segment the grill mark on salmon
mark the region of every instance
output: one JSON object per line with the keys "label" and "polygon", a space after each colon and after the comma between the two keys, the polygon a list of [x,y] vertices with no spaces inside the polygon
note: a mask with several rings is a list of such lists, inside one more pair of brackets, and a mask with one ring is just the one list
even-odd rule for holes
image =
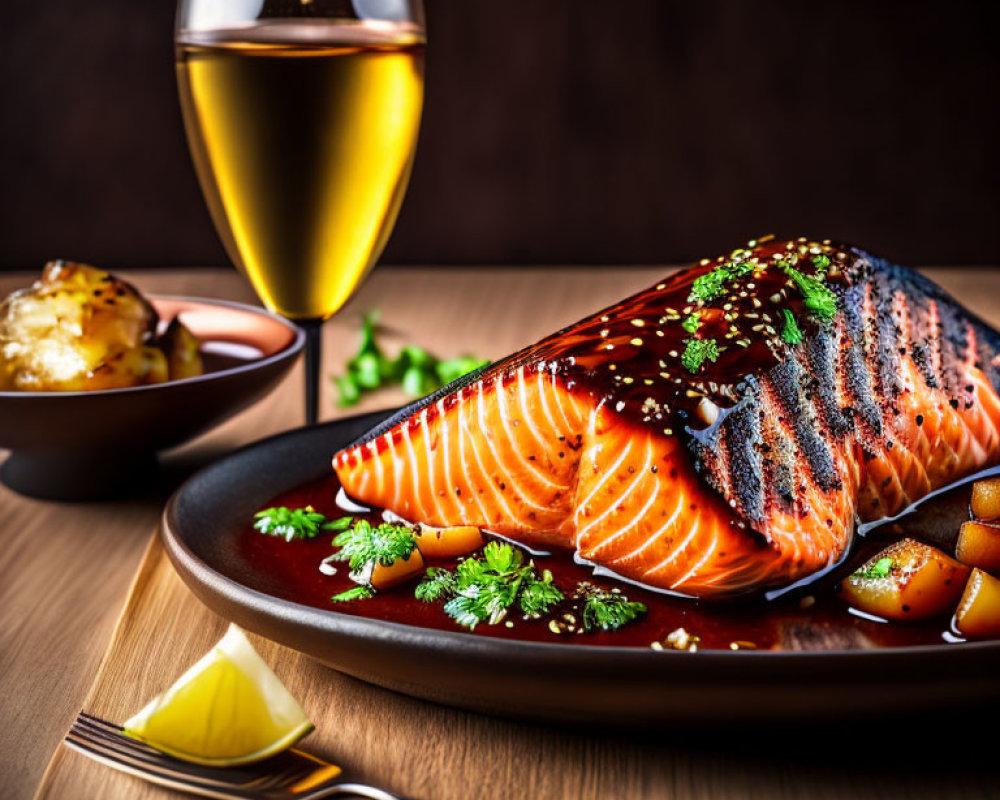
{"label": "grill mark on salmon", "polygon": [[[925,278],[856,250],[803,240],[756,245],[751,252],[757,266],[713,305],[703,307],[698,336],[714,336],[721,352],[692,373],[678,358],[693,334],[680,324],[690,312],[692,282],[727,259],[704,262],[577,323],[400,411],[358,442],[334,456],[334,468],[350,495],[434,526],[473,524],[530,545],[572,547],[581,558],[649,586],[707,598],[790,583],[835,563],[848,549],[857,523],[895,514],[930,491],[1000,461],[1000,399],[998,395],[1000,336]],[[778,262],[796,256],[807,266],[812,253],[826,254],[830,268],[821,277],[835,292],[840,310],[828,323],[810,317]],[[806,335],[802,345],[785,345],[774,329],[784,307],[792,311]],[[711,425],[699,421],[698,403],[711,401],[720,412]]]}

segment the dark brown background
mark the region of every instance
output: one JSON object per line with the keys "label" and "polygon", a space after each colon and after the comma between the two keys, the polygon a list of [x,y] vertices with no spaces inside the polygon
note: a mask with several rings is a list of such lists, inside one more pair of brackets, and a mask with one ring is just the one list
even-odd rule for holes
{"label": "dark brown background", "polygon": [[[384,261],[399,263],[665,263],[719,252],[762,232],[844,238],[907,263],[997,263],[1000,116],[997,87],[998,49],[987,3],[769,0],[683,3],[658,0],[427,0],[429,32],[427,103],[411,190]],[[171,69],[172,0],[48,0],[5,4],[0,36],[0,234],[0,268],[34,268],[50,256],[86,259],[111,267],[226,263],[201,200],[183,140]]]}

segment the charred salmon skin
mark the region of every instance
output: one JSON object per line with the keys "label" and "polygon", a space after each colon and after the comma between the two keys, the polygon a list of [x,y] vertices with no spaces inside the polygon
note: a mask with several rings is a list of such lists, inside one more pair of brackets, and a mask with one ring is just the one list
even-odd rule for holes
{"label": "charred salmon skin", "polygon": [[577,557],[632,581],[697,597],[723,596],[792,583],[837,563],[848,551],[857,523],[891,516],[930,492],[1000,461],[1000,336],[925,277],[854,248],[803,240],[755,242],[713,261],[707,259],[546,338],[409,406],[333,457],[333,467],[350,496],[433,526],[475,525],[529,545],[572,547]]}

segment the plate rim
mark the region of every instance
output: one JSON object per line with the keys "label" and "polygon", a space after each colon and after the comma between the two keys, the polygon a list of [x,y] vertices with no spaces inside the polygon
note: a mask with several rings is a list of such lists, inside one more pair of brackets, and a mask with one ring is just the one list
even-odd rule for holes
{"label": "plate rim", "polygon": [[389,408],[339,418],[310,427],[296,427],[244,445],[200,469],[188,478],[172,493],[163,510],[160,528],[161,541],[175,569],[186,584],[191,585],[189,576],[234,603],[252,606],[288,622],[295,618],[311,627],[369,640],[403,637],[425,647],[438,645],[463,654],[519,660],[561,656],[572,659],[584,656],[590,662],[605,659],[629,659],[646,665],[667,658],[694,658],[698,664],[715,663],[730,665],[734,663],[761,665],[833,662],[833,666],[861,661],[867,664],[944,657],[952,661],[1000,654],[1000,640],[970,641],[957,644],[940,644],[813,651],[773,650],[733,650],[708,649],[691,652],[635,646],[565,644],[479,636],[467,632],[443,630],[320,608],[279,597],[250,587],[220,572],[203,560],[188,547],[179,529],[178,508],[183,499],[215,471],[226,469],[233,460],[244,458],[249,453],[264,451],[289,440],[358,422],[365,417],[388,416],[399,409]]}

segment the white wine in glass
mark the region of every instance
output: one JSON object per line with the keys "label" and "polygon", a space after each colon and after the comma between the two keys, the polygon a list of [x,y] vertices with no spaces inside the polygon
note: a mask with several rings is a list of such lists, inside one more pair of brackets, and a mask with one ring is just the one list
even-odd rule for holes
{"label": "white wine in glass", "polygon": [[419,127],[423,94],[424,31],[419,0],[356,0],[352,2],[313,0],[181,0],[176,39],[178,81],[185,126],[198,176],[216,227],[231,259],[246,275],[266,307],[300,323],[306,329],[306,424],[314,424],[318,413],[319,325],[342,307],[380,255],[391,232],[408,183]]}

